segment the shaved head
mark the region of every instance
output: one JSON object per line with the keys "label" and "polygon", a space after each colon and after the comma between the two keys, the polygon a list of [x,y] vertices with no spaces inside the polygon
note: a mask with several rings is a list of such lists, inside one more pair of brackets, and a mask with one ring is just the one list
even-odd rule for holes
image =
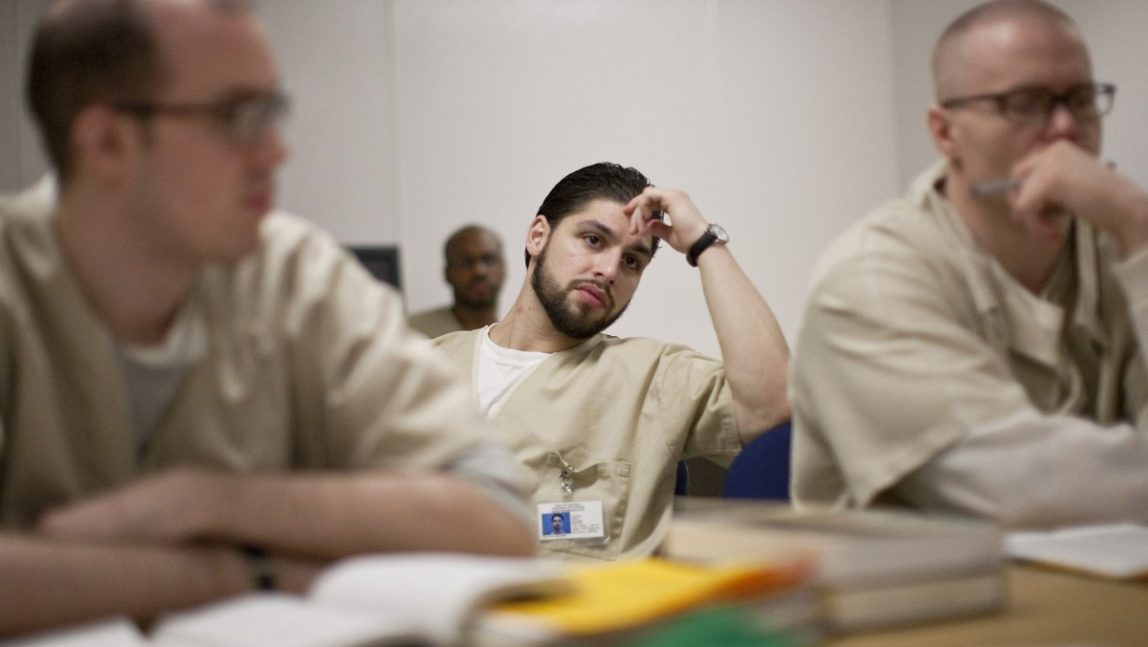
{"label": "shaved head", "polygon": [[972,9],[959,16],[943,32],[934,50],[932,68],[935,87],[935,98],[938,102],[970,92],[969,73],[977,67],[971,62],[972,48],[968,36],[981,28],[1000,26],[1006,28],[1008,23],[1020,21],[1034,22],[1078,33],[1076,23],[1060,9],[1040,0],[995,0]]}

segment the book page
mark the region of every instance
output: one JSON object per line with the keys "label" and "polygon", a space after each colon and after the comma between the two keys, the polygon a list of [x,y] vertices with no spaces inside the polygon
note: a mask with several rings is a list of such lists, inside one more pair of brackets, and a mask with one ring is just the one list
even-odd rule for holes
{"label": "book page", "polygon": [[362,611],[382,610],[412,621],[437,644],[458,644],[472,621],[477,610],[493,602],[514,599],[527,599],[567,591],[572,584],[563,576],[562,564],[535,559],[495,557],[444,553],[403,554],[362,556],[344,560],[326,570],[311,588],[310,598],[317,603]]}
{"label": "book page", "polygon": [[1013,558],[1039,562],[1110,578],[1148,577],[1148,526],[1125,523],[1077,527],[1045,532],[1015,532],[1008,535],[1006,545],[1008,555]]}
{"label": "book page", "polygon": [[129,618],[114,618],[102,621],[40,633],[2,643],[7,647],[142,647],[146,644],[144,636]]}
{"label": "book page", "polygon": [[412,645],[425,643],[417,627],[395,614],[377,613],[371,614],[314,604],[305,598],[283,593],[262,593],[241,596],[189,611],[175,614],[161,621],[151,636],[151,644],[163,647],[363,647],[383,645]]}

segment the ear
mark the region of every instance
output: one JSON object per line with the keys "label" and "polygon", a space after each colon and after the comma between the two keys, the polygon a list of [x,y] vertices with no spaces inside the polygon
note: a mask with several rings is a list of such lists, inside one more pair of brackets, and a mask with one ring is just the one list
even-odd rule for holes
{"label": "ear", "polygon": [[551,232],[550,224],[546,217],[540,214],[535,216],[531,223],[527,233],[526,248],[532,258],[536,258],[541,251],[545,246]]}
{"label": "ear", "polygon": [[134,160],[138,134],[130,120],[108,106],[93,104],[81,110],[73,120],[71,131],[72,151],[75,170],[83,172],[110,179],[122,177],[129,171]]}
{"label": "ear", "polygon": [[946,159],[952,162],[956,162],[957,152],[957,146],[953,132],[955,127],[950,114],[938,104],[933,104],[929,109],[927,115],[927,125],[936,147]]}

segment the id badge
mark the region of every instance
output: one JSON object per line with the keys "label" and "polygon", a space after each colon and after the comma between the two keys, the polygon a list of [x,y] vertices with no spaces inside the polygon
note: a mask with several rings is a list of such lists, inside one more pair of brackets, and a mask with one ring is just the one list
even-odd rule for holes
{"label": "id badge", "polygon": [[605,535],[602,501],[565,501],[564,502],[542,503],[537,505],[537,517],[539,521],[539,541],[581,539],[603,539]]}

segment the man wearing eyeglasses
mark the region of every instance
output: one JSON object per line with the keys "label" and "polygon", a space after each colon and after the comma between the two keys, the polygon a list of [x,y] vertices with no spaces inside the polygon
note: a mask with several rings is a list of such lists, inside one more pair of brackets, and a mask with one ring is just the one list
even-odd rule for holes
{"label": "man wearing eyeglasses", "polygon": [[501,240],[495,232],[483,226],[471,224],[457,230],[449,236],[443,248],[444,262],[444,279],[452,287],[453,301],[451,305],[412,314],[409,321],[411,326],[431,338],[452,332],[482,328],[498,320],[498,299],[505,274]]}
{"label": "man wearing eyeglasses", "polygon": [[1100,158],[1101,117],[1111,109],[1116,88],[1093,80],[1088,50],[1070,17],[1042,1],[1010,0],[984,4],[953,21],[936,45],[933,66],[937,103],[928,110],[928,126],[944,161],[922,175],[904,198],[880,207],[833,244],[818,266],[796,351],[791,394],[794,408],[794,488],[797,505],[832,504],[841,507],[890,505],[984,516],[1011,526],[1044,526],[1148,518],[1148,395],[1143,342],[1148,327],[1148,194]]}
{"label": "man wearing eyeglasses", "polygon": [[29,97],[59,178],[58,205],[34,196],[0,204],[0,560],[0,636],[115,614],[147,620],[171,609],[260,588],[304,589],[318,568],[343,556],[368,552],[435,550],[512,554],[532,553],[533,514],[525,505],[525,478],[507,449],[487,443],[464,386],[425,340],[406,328],[399,296],[376,282],[332,240],[300,220],[272,212],[274,174],[287,152],[276,125],[286,106],[267,44],[252,13],[236,0],[75,0],[52,3],[39,26],[30,60]]}

